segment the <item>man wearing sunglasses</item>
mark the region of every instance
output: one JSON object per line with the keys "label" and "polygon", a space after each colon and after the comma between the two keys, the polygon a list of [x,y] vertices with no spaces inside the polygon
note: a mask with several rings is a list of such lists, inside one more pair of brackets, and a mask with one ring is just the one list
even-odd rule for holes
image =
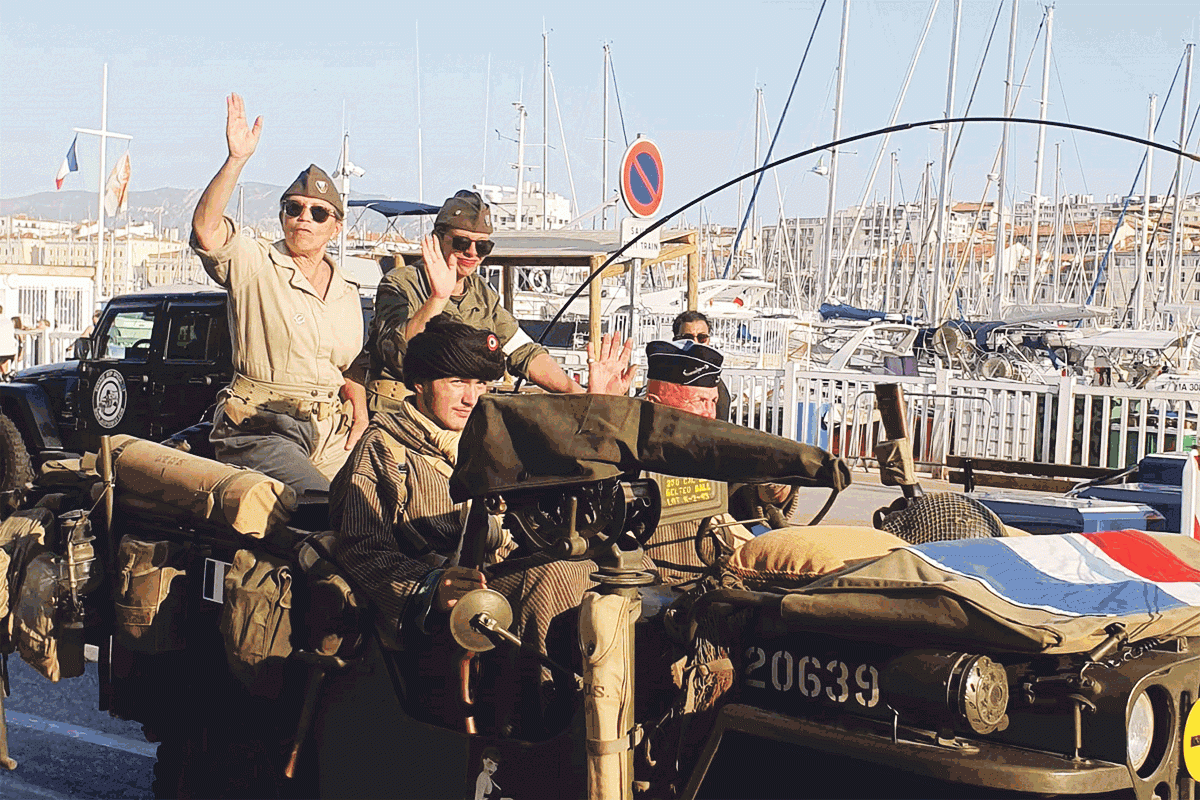
{"label": "man wearing sunglasses", "polygon": [[233,342],[234,381],[220,393],[211,438],[218,460],[255,469],[285,482],[299,494],[309,490],[324,491],[368,423],[361,365],[356,372],[351,368],[362,347],[362,319],[358,286],[345,278],[325,252],[327,243],[341,232],[343,202],[328,174],[312,164],[282,193],[280,215],[284,238],[272,245],[241,235],[236,224],[223,214],[245,165],[257,147],[262,125],[260,116],[251,128],[247,125],[242,98],[234,93],[227,98],[227,159],[201,196],[193,217],[192,246],[210,277],[227,290],[227,310]]}
{"label": "man wearing sunglasses", "polygon": [[[676,316],[672,324],[673,336],[674,341],[689,340],[704,345],[709,345],[711,337],[711,325],[706,315],[698,311],[689,310],[682,312]],[[728,421],[731,403],[731,398],[728,387],[722,378],[717,381],[716,419]]]}
{"label": "man wearing sunglasses", "polygon": [[404,384],[402,362],[408,341],[423,331],[428,321],[441,314],[476,328],[494,331],[500,340],[508,370],[551,392],[578,393],[585,390],[565,374],[547,350],[534,342],[519,326],[515,318],[503,307],[499,296],[477,272],[482,261],[492,251],[490,209],[478,194],[464,189],[445,201],[436,217],[432,234],[422,239],[422,259],[413,265],[398,267],[387,273],[379,284],[367,347],[371,362],[369,390],[372,411],[391,410],[409,393]]}

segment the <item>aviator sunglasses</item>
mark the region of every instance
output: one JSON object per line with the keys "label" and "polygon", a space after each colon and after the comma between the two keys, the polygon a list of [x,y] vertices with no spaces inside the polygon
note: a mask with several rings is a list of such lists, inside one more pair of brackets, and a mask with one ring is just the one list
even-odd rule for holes
{"label": "aviator sunglasses", "polygon": [[678,340],[689,340],[704,344],[708,343],[710,339],[710,334],[704,333],[693,334],[691,333],[681,333],[675,338]]}
{"label": "aviator sunglasses", "polygon": [[494,241],[488,240],[474,240],[464,236],[450,236],[451,248],[455,251],[466,253],[474,243],[476,254],[481,258],[485,257],[491,253],[495,245]]}
{"label": "aviator sunglasses", "polygon": [[[326,222],[331,216],[335,216],[334,212],[322,206],[313,205],[307,207],[313,221],[319,224]],[[299,218],[307,206],[295,200],[288,200],[282,204],[282,209],[285,215],[291,218]]]}

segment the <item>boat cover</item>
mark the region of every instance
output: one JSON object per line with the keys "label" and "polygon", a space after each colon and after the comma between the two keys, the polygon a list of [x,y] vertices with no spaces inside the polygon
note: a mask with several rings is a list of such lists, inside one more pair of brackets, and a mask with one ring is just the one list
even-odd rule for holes
{"label": "boat cover", "polygon": [[422,215],[435,214],[440,210],[439,206],[431,205],[417,202],[393,200],[361,199],[348,200],[349,207],[365,207],[375,211],[387,217],[414,215]]}
{"label": "boat cover", "polygon": [[782,601],[783,618],[796,627],[904,645],[915,641],[956,647],[1038,653],[1084,652],[1106,639],[1105,628],[1117,621],[1125,624],[1129,639],[1200,634],[1200,543],[1188,536],[1127,531],[941,541],[899,549],[871,562],[843,569],[789,594]]}

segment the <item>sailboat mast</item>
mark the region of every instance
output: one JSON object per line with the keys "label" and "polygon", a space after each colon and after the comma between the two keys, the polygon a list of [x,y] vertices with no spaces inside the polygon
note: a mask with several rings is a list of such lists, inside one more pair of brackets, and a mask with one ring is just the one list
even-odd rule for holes
{"label": "sailboat mast", "polygon": [[608,195],[607,191],[608,163],[608,123],[609,119],[608,108],[608,82],[610,51],[607,42],[603,47],[604,54],[603,65],[602,138],[602,186],[601,229],[607,229],[607,207]]}
{"label": "sailboat mast", "polygon": [[548,149],[549,145],[548,112],[548,33],[545,29],[545,24],[543,19],[543,90],[542,105],[543,113],[542,117],[543,127],[542,166],[542,202],[543,230],[550,229],[548,210]]}
{"label": "sailboat mast", "polygon": [[1056,303],[1060,302],[1060,274],[1061,270],[1062,230],[1064,223],[1060,190],[1060,166],[1061,144],[1056,142],[1055,146],[1054,211],[1053,220],[1054,238],[1052,287],[1053,291],[1052,301]]}
{"label": "sailboat mast", "polygon": [[[1004,267],[1006,232],[1005,196],[1010,125],[1006,122],[1003,127],[997,194],[997,224],[994,269],[992,285],[992,319],[1000,319],[1001,305],[1007,293],[1007,282]],[[1004,116],[1009,118],[1012,114],[1012,91],[1019,4],[1018,0],[1011,0],[1012,6],[1005,87]]]}
{"label": "sailboat mast", "polygon": [[[1032,250],[1028,283],[1027,302],[1032,303],[1036,302],[1036,284],[1038,280],[1041,250],[1040,245],[1040,219],[1043,163],[1046,126],[1038,126],[1038,141],[1035,159],[1035,177],[1031,231]],[[1054,9],[1053,5],[1047,5],[1046,10],[1046,38],[1044,44],[1044,52],[1039,119],[1044,121],[1047,117],[1048,95]]]}
{"label": "sailboat mast", "polygon": [[423,190],[423,159],[421,113],[420,69],[419,50],[419,21],[414,21],[415,29],[416,104],[417,130],[417,164],[418,186],[418,201],[423,203],[424,199]]}
{"label": "sailboat mast", "polygon": [[[1153,160],[1153,147],[1147,144],[1146,168],[1143,179],[1142,216],[1140,230],[1140,252],[1138,262],[1138,272],[1134,285],[1134,295],[1132,299],[1132,328],[1142,328],[1144,321],[1145,282],[1151,265],[1150,244],[1148,234],[1150,211],[1150,197]],[[1154,134],[1154,121],[1157,96],[1150,93],[1149,100],[1147,127],[1147,140],[1152,142]]]}
{"label": "sailboat mast", "polygon": [[[1177,263],[1177,254],[1181,254],[1183,229],[1182,222],[1183,177],[1182,173],[1183,157],[1181,152],[1177,157],[1174,201],[1171,234],[1170,256],[1167,263],[1168,277],[1166,282],[1169,302],[1182,303],[1184,299],[1182,273]],[[1179,146],[1182,152],[1187,146],[1187,115],[1189,104],[1192,73],[1192,64],[1194,44],[1189,42],[1185,47],[1185,78],[1182,96]]]}
{"label": "sailboat mast", "polygon": [[[942,297],[945,290],[944,277],[947,248],[947,206],[951,199],[947,191],[949,167],[951,124],[945,123],[943,128],[941,163],[938,192],[938,240],[931,308],[933,312],[930,321],[932,325],[940,325],[944,306]],[[953,112],[961,13],[961,0],[955,0],[953,12],[952,35],[946,99],[945,116],[948,120],[954,116]]]}
{"label": "sailboat mast", "polygon": [[[833,224],[836,205],[836,191],[838,164],[838,148],[835,146],[830,149],[831,154],[829,177],[827,211],[824,228],[824,247],[817,296],[814,300],[814,306],[818,306],[826,300],[831,291],[833,248]],[[843,8],[837,73],[833,136],[834,141],[841,139],[842,108],[850,0],[843,0]]]}
{"label": "sailboat mast", "polygon": [[517,173],[516,188],[515,226],[518,231],[522,229],[522,217],[524,161],[525,131],[526,110],[523,104],[518,102],[513,104],[517,109],[519,117],[518,122],[518,158],[516,166]]}
{"label": "sailboat mast", "polygon": [[[757,168],[760,164],[761,119],[763,110],[763,93],[761,87],[756,87],[755,130],[754,153],[754,167]],[[758,225],[756,223],[756,216],[752,213],[750,221],[750,244],[752,251],[752,264],[755,269],[761,268],[760,262]]]}

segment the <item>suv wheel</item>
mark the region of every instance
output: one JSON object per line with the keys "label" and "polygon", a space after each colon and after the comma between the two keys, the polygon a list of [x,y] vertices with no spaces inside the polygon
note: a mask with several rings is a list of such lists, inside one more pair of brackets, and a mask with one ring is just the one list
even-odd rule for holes
{"label": "suv wheel", "polygon": [[10,417],[0,412],[0,497],[4,498],[4,505],[10,509],[16,507],[28,484],[32,482],[34,477],[29,454],[19,431]]}

